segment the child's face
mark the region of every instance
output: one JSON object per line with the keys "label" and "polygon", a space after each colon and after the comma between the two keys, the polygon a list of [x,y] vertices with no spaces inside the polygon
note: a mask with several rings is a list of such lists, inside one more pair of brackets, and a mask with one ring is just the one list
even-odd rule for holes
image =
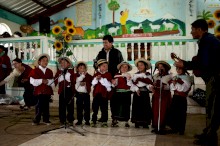
{"label": "child's face", "polygon": [[183,74],[183,69],[182,68],[178,68],[177,66],[176,70],[178,75],[179,75]]}
{"label": "child's face", "polygon": [[165,67],[161,64],[158,65],[158,70],[164,72],[165,72]]}
{"label": "child's face", "polygon": [[128,72],[128,67],[129,69],[128,65],[124,64],[122,66],[121,64],[120,71],[121,73],[125,73]]}
{"label": "child's face", "polygon": [[146,70],[145,64],[142,62],[138,62],[137,65],[138,70],[141,72],[145,72]]}
{"label": "child's face", "polygon": [[77,69],[79,73],[85,73],[86,71],[86,69],[84,65],[80,65],[80,67],[79,65]]}
{"label": "child's face", "polygon": [[42,59],[38,61],[38,64],[44,68],[46,68],[46,67],[48,64],[48,59],[49,58],[46,57],[42,58]]}
{"label": "child's face", "polygon": [[104,63],[100,65],[99,68],[101,72],[106,72],[108,69],[108,64],[106,63]]}
{"label": "child's face", "polygon": [[62,69],[65,69],[70,67],[70,63],[64,59],[60,61],[60,65]]}

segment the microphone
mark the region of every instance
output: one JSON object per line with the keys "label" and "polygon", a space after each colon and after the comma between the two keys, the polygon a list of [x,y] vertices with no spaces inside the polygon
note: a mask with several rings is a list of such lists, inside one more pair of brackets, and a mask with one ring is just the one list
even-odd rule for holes
{"label": "microphone", "polygon": [[68,69],[65,69],[61,72],[64,74],[66,74],[66,73]]}

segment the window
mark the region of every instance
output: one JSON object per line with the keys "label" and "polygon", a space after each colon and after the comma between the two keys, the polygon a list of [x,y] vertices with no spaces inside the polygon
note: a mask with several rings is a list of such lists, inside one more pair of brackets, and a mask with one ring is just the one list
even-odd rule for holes
{"label": "window", "polygon": [[0,35],[4,33],[4,32],[8,32],[11,36],[12,34],[11,30],[8,25],[4,23],[0,23]]}

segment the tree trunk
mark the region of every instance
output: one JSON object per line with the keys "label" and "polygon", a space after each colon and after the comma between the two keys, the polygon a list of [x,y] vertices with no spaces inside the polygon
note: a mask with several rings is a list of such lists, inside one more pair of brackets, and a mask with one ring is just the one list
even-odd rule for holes
{"label": "tree trunk", "polygon": [[113,9],[113,26],[115,23],[115,11]]}

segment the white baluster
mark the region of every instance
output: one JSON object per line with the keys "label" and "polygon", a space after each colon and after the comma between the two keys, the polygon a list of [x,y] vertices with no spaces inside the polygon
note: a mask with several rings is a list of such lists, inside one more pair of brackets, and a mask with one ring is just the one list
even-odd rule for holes
{"label": "white baluster", "polygon": [[162,54],[162,51],[160,47],[161,47],[160,44],[161,46],[161,42],[158,42],[158,60],[161,60],[162,56],[161,58]]}
{"label": "white baluster", "polygon": [[140,52],[141,48],[141,43],[137,43],[138,51],[138,58],[141,58],[141,50]]}
{"label": "white baluster", "polygon": [[147,43],[144,43],[144,58],[148,59],[147,48]]}
{"label": "white baluster", "polygon": [[165,42],[164,51],[165,51],[164,55],[165,55],[163,59],[164,60],[168,61],[169,60],[168,57],[169,56],[168,53],[169,55],[168,43],[169,42]]}
{"label": "white baluster", "polygon": [[134,43],[131,43],[131,61],[134,61]]}
{"label": "white baluster", "polygon": [[33,42],[29,42],[29,49],[28,53],[29,51],[29,56],[28,60],[32,60],[31,59],[33,56],[32,52],[33,46]]}
{"label": "white baluster", "polygon": [[23,59],[26,60],[27,60],[27,50],[28,52],[27,47],[27,42],[24,42],[23,44],[23,48],[20,49],[23,51]]}
{"label": "white baluster", "polygon": [[185,60],[186,57],[185,50],[183,46],[183,42],[181,40],[179,43],[179,51],[178,49],[179,53],[178,53],[180,58],[184,58]]}

